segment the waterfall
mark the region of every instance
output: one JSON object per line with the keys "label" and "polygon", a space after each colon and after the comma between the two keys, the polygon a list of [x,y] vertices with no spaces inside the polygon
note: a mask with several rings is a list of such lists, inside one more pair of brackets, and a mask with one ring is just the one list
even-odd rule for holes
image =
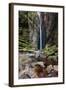
{"label": "waterfall", "polygon": [[41,27],[42,23],[41,16],[40,14],[42,13],[38,12],[39,19],[40,21],[40,25],[39,23],[40,27],[40,51],[42,51],[42,32]]}

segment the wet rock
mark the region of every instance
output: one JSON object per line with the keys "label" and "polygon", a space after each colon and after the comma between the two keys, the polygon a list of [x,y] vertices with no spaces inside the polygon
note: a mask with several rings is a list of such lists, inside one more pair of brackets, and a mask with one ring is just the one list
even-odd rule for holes
{"label": "wet rock", "polygon": [[58,71],[58,65],[54,65],[53,67],[55,71]]}
{"label": "wet rock", "polygon": [[44,65],[42,61],[36,61],[38,62],[33,62],[32,64],[33,68],[36,64],[42,65],[40,66],[44,67]]}
{"label": "wet rock", "polygon": [[51,70],[49,74],[47,75],[50,77],[58,77],[58,71],[54,70]]}
{"label": "wet rock", "polygon": [[53,68],[52,64],[51,66],[50,64],[49,67],[48,65],[46,69],[49,74],[50,72]]}
{"label": "wet rock", "polygon": [[24,79],[31,78],[28,74],[24,74],[20,76],[19,79]]}
{"label": "wet rock", "polygon": [[[32,56],[27,55],[29,54],[20,54],[19,57],[19,77],[20,79],[33,78],[39,78],[43,76],[44,77],[57,77],[58,75],[58,62],[57,64],[54,62],[57,62],[52,59],[49,59],[44,56],[42,56],[43,54],[37,57],[37,58],[31,54]],[[36,72],[34,70],[35,65],[38,65],[42,67],[43,71],[41,73],[40,71],[40,75],[37,76]],[[39,73],[38,72],[38,74],[39,74]]]}

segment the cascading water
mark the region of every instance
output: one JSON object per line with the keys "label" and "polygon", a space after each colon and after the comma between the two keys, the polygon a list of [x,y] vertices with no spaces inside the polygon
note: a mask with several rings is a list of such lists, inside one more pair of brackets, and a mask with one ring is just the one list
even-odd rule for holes
{"label": "cascading water", "polygon": [[39,19],[40,25],[39,23],[40,29],[40,53],[42,50],[42,33],[41,26],[42,24],[40,12],[38,12]]}
{"label": "cascading water", "polygon": [[42,49],[42,35],[41,24],[41,14],[39,18],[40,20],[40,52]]}
{"label": "cascading water", "polygon": [[39,34],[40,32],[39,37],[39,50],[34,52],[36,53],[35,56],[36,58],[40,56],[42,51],[42,31],[41,27],[42,23],[41,16],[41,12],[37,12],[39,19]]}

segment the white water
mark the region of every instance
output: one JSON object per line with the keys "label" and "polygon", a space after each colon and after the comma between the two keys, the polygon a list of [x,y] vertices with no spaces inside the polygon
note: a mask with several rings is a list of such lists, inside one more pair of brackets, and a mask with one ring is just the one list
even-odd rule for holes
{"label": "white water", "polygon": [[40,23],[40,51],[42,51],[42,35],[41,24],[42,24],[41,21],[41,17],[40,12],[38,12]]}

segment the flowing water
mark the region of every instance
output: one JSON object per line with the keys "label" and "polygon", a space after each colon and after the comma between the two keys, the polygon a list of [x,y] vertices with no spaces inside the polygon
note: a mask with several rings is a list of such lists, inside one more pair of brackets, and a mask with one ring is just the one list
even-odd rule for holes
{"label": "flowing water", "polygon": [[40,28],[40,53],[42,50],[42,35],[41,24],[42,26],[41,15],[39,11],[38,14],[40,22],[40,26],[39,24]]}

